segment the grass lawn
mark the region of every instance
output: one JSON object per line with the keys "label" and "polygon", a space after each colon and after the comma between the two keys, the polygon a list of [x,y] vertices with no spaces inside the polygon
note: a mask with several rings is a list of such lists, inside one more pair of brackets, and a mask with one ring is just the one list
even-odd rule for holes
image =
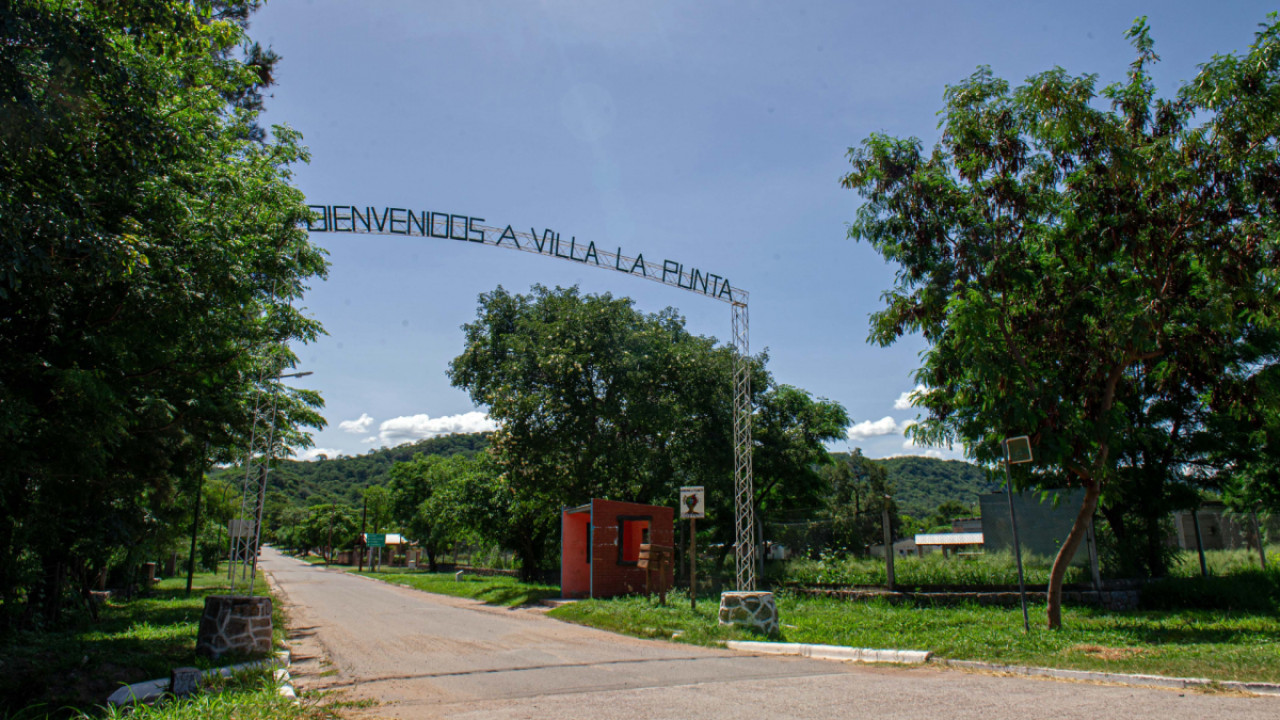
{"label": "grass lawn", "polygon": [[[336,712],[342,704],[319,704],[307,702],[296,705],[289,699],[280,695],[276,685],[267,672],[245,673],[244,675],[227,681],[225,686],[211,689],[179,701],[125,708],[114,708],[99,716],[113,720],[327,720],[341,717]],[[93,716],[84,716],[76,720],[90,720]]]}
{"label": "grass lawn", "polygon": [[[50,631],[23,631],[0,637],[0,716],[26,708],[25,717],[39,717],[48,712],[67,717],[73,708],[87,709],[104,704],[108,695],[121,685],[169,676],[170,669],[180,666],[212,667],[226,665],[246,658],[225,657],[214,664],[196,656],[193,650],[205,596],[227,591],[224,574],[203,573],[195,575],[192,597],[185,597],[185,576],[162,580],[148,596],[126,600],[112,599],[103,604],[96,622],[86,616],[64,628]],[[274,617],[278,635],[282,631],[283,617],[278,611]],[[260,592],[266,592],[266,584],[259,579]]]}
{"label": "grass lawn", "polygon": [[[1054,633],[1044,629],[1044,605],[1029,607],[1033,629],[1024,635],[1020,608],[894,606],[884,602],[850,602],[827,598],[807,598],[778,593],[779,611],[784,628],[779,641],[840,645],[869,648],[929,650],[939,657],[1036,666],[1245,681],[1280,682],[1280,619],[1273,613],[1233,613],[1217,611],[1145,611],[1115,612],[1073,607],[1063,608],[1063,630]],[[681,631],[680,641],[706,645],[729,639],[765,639],[736,628],[720,628],[717,623],[718,597],[699,598],[697,611],[690,610],[687,595],[673,593],[666,608],[645,597],[584,601],[554,609],[550,614],[560,619],[642,637],[667,638]]]}
{"label": "grass lawn", "polygon": [[490,604],[508,606],[515,606],[537,602],[545,598],[555,598],[560,596],[560,588],[556,586],[523,583],[511,577],[499,576],[464,576],[458,581],[453,573],[433,573],[425,572],[371,572],[355,573],[376,579],[433,593],[477,599]]}

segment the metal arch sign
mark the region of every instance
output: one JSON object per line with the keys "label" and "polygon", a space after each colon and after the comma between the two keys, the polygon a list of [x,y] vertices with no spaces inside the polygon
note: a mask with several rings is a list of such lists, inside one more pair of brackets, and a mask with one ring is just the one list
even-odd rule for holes
{"label": "metal arch sign", "polygon": [[750,591],[756,588],[755,566],[756,560],[751,419],[752,407],[748,317],[749,292],[733,286],[729,278],[665,258],[660,264],[646,260],[641,252],[632,258],[619,247],[612,251],[598,247],[594,241],[579,242],[573,235],[566,245],[560,233],[548,228],[539,234],[535,228],[524,234],[509,224],[502,228],[485,225],[485,219],[462,214],[393,207],[309,204],[312,214],[305,227],[310,232],[400,235],[461,241],[511,249],[615,271],[686,290],[730,304],[734,353],[733,374],[733,406],[735,541],[736,589]]}
{"label": "metal arch sign", "polygon": [[467,215],[405,208],[344,205],[307,205],[313,214],[305,228],[311,232],[399,235],[453,240],[513,249],[617,271],[704,295],[723,302],[746,305],[750,296],[746,291],[733,286],[729,278],[670,259],[663,259],[660,264],[646,260],[642,252],[633,257],[625,254],[620,246],[614,250],[598,247],[594,241],[578,242],[574,235],[565,243],[560,233],[548,228],[539,233],[532,226],[529,232],[516,231],[510,223],[503,228],[484,225],[485,219]]}

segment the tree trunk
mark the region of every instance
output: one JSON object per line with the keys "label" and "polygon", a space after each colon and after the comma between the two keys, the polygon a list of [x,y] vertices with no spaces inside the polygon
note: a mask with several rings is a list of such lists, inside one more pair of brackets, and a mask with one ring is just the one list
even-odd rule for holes
{"label": "tree trunk", "polygon": [[1047,595],[1047,614],[1048,628],[1052,630],[1061,629],[1061,609],[1062,587],[1067,569],[1079,546],[1087,532],[1088,526],[1095,511],[1100,493],[1100,484],[1097,478],[1090,478],[1085,485],[1085,498],[1069,533],[1059,550],[1052,567]]}

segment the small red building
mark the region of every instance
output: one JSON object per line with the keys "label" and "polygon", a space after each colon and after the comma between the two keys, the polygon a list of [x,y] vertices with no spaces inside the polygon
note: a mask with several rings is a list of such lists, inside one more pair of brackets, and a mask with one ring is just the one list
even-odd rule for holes
{"label": "small red building", "polygon": [[562,596],[566,598],[603,598],[646,591],[646,571],[639,567],[640,545],[647,543],[670,546],[674,543],[674,508],[599,499],[594,499],[589,503],[579,507],[565,509],[562,514],[562,547],[561,580]]}

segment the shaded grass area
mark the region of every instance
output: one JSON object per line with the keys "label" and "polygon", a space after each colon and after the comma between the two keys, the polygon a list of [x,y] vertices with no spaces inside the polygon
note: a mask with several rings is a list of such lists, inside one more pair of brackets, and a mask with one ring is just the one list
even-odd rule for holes
{"label": "shaded grass area", "polygon": [[[230,664],[252,658],[227,656],[214,663],[195,655],[195,642],[205,596],[227,592],[225,575],[205,573],[195,575],[191,597],[185,597],[185,577],[163,579],[147,596],[128,600],[111,598],[101,605],[97,622],[85,615],[69,622],[65,627],[49,630],[16,632],[0,637],[0,717],[22,711],[24,717],[69,716],[104,704],[108,695],[120,686],[167,676],[172,668],[182,666],[206,668]],[[275,614],[276,632],[282,632],[282,616]],[[266,584],[259,581],[259,592],[266,593]]]}
{"label": "shaded grass area", "polygon": [[561,592],[559,586],[524,583],[514,578],[502,576],[465,576],[461,579],[455,579],[455,574],[443,573],[422,572],[374,572],[352,573],[428,592],[458,597],[472,598],[491,604],[511,607],[535,603],[547,598],[558,598]]}
{"label": "shaded grass area", "polygon": [[[891,604],[881,601],[853,603],[830,598],[795,597],[780,592],[777,597],[784,631],[774,640],[871,648],[929,650],[940,657],[1048,667],[1244,681],[1280,682],[1280,618],[1276,614],[1197,610],[1114,612],[1085,608],[1063,608],[1063,631],[1043,630],[1044,605],[1030,607],[1032,630],[1024,634],[1020,609],[978,606],[930,607]],[[687,596],[674,592],[665,608],[645,597],[582,601],[555,609],[549,614],[560,619],[640,637],[669,638],[679,631],[679,641],[707,645],[730,639],[766,639],[738,629],[718,627],[718,597],[699,598],[697,611],[690,610]]]}

